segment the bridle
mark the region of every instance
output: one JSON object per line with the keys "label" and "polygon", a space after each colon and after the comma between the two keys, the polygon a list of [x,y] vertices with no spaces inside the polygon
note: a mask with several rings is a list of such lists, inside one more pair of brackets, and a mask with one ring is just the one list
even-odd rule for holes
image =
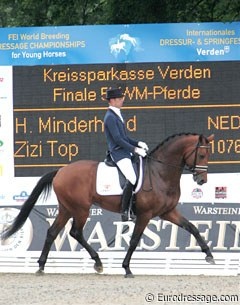
{"label": "bridle", "polygon": [[200,174],[203,172],[208,171],[208,165],[198,165],[196,164],[197,162],[198,149],[201,148],[210,149],[210,145],[203,145],[198,141],[197,145],[195,147],[185,158],[185,163],[189,157],[194,153],[195,153],[194,157],[194,161],[192,166],[190,166],[187,164],[185,164],[184,168],[192,173],[196,176]]}
{"label": "bridle", "polygon": [[[155,162],[161,163],[165,165],[173,167],[183,169],[181,170],[186,170],[190,172],[194,175],[196,176],[202,173],[203,172],[208,171],[208,165],[198,165],[196,164],[197,162],[198,149],[202,148],[209,149],[210,149],[210,145],[202,145],[198,139],[198,143],[195,145],[194,149],[184,158],[185,164],[182,166],[181,166],[174,164],[166,163],[163,161],[152,157],[151,155],[147,154],[147,159],[149,159]],[[187,159],[189,159],[194,153],[194,160],[193,165],[189,166],[191,165],[186,164]]]}
{"label": "bridle", "polygon": [[[192,173],[195,178],[203,172],[207,172],[208,168],[208,165],[196,165],[197,161],[198,149],[202,148],[209,149],[210,149],[210,145],[203,145],[199,142],[201,141],[199,139],[198,142],[192,151],[186,156],[184,160],[185,162],[183,166],[181,166],[174,164],[166,163],[163,161],[152,157],[151,155],[147,154],[146,159],[147,157],[146,166],[149,167],[149,160],[163,164],[169,166],[177,168],[179,168],[183,171],[184,170],[186,170]],[[186,164],[186,161],[192,154],[196,154],[194,156],[194,161],[192,166]],[[149,175],[150,187],[148,190],[144,189],[144,191],[150,191],[153,189],[152,184],[152,179],[149,169],[148,171]]]}

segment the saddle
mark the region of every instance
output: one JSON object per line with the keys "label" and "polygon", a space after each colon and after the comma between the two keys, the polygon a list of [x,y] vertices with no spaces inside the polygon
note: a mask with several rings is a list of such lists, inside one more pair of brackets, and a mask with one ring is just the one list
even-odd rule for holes
{"label": "saddle", "polygon": [[[113,161],[109,152],[107,152],[104,162],[100,162],[98,166],[96,180],[96,187],[98,195],[122,195],[124,186],[126,181],[125,177],[117,166],[115,162]],[[136,193],[140,188],[142,184],[143,176],[143,164],[142,157],[133,155],[132,160],[133,167],[137,178],[137,181],[135,186],[134,193]]]}

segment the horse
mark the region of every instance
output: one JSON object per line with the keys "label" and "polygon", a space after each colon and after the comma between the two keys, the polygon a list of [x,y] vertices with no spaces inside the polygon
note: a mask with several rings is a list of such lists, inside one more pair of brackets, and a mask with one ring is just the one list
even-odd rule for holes
{"label": "horse", "polygon": [[[186,170],[192,173],[194,180],[199,186],[207,182],[208,162],[210,154],[210,143],[215,135],[206,136],[193,133],[180,133],[168,137],[143,158],[144,174],[141,188],[135,195],[135,223],[133,232],[127,252],[122,263],[125,273],[125,277],[134,277],[130,267],[130,260],[148,223],[152,218],[157,217],[171,222],[187,231],[195,237],[201,249],[206,254],[205,261],[211,264],[215,264],[213,256],[206,242],[200,234],[198,229],[177,210],[177,206],[180,195],[180,180],[182,173]],[[59,204],[59,212],[51,226],[49,227],[42,251],[38,261],[39,267],[37,273],[44,273],[44,269],[51,246],[59,233],[69,219],[73,218],[70,235],[78,241],[88,252],[91,258],[95,261],[94,268],[100,274],[103,270],[102,262],[98,254],[84,238],[83,229],[89,214],[90,207],[93,203],[104,209],[117,213],[121,213],[121,195],[99,195],[96,190],[96,177],[98,166],[100,162],[92,160],[79,160],[47,173],[40,178],[20,210],[13,222],[2,234],[2,239],[7,239],[21,228],[29,215],[40,195],[44,195],[45,200],[53,187]]]}
{"label": "horse", "polygon": [[120,53],[121,50],[126,51],[125,47],[126,43],[124,41],[120,42],[119,39],[116,44],[112,44],[110,48],[112,54],[113,53],[117,55],[119,53]]}
{"label": "horse", "polygon": [[135,48],[137,44],[137,42],[136,38],[132,37],[128,34],[124,34],[120,35],[120,40],[124,40],[129,41]]}

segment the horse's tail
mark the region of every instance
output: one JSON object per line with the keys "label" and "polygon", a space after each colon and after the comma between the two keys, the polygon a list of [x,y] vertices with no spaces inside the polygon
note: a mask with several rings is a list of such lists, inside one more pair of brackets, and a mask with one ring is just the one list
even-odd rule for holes
{"label": "horse's tail", "polygon": [[46,200],[50,192],[52,184],[53,179],[57,173],[58,169],[48,173],[41,177],[28,198],[24,203],[19,213],[10,226],[4,230],[2,234],[1,235],[1,239],[5,240],[18,231],[23,225],[27,219],[34,206],[42,192],[44,196],[44,200]]}

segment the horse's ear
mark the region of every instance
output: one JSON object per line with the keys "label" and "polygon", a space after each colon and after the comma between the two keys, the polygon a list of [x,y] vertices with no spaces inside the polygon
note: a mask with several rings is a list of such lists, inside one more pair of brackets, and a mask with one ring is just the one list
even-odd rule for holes
{"label": "horse's ear", "polygon": [[201,143],[202,145],[204,137],[201,133],[199,136],[199,143]]}
{"label": "horse's ear", "polygon": [[214,138],[214,134],[212,134],[207,138],[210,143]]}

